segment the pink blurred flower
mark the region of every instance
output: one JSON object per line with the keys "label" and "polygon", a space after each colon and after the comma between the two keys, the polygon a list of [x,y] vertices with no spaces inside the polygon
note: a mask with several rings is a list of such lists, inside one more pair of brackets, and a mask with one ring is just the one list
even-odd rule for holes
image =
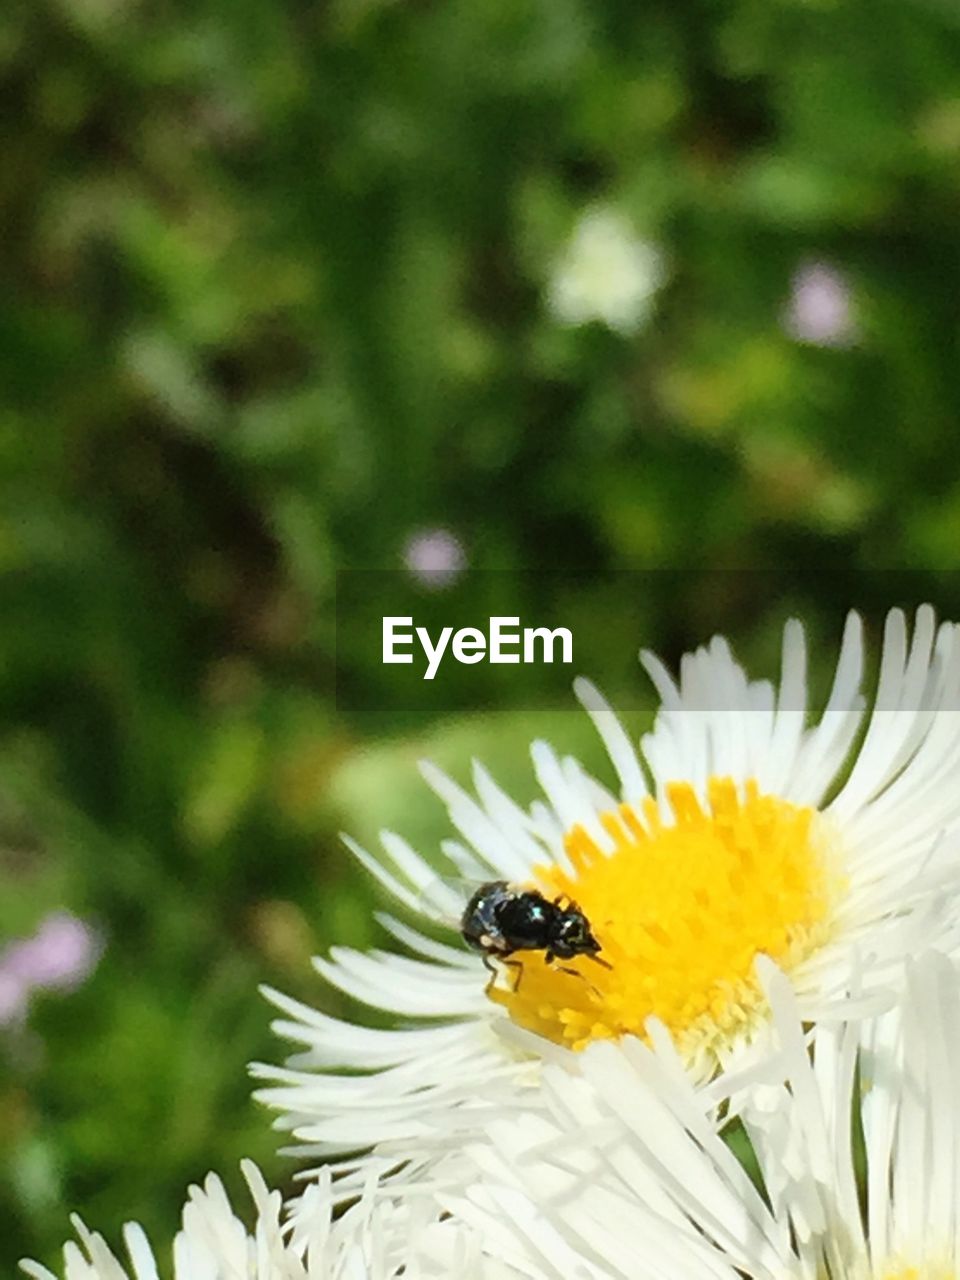
{"label": "pink blurred flower", "polygon": [[784,320],[785,330],[796,340],[822,346],[846,346],[856,338],[856,331],[850,288],[844,275],[830,264],[820,261],[812,261],[803,264],[795,271],[791,283],[791,293]]}
{"label": "pink blurred flower", "polygon": [[451,585],[467,566],[467,560],[463,546],[453,533],[443,528],[432,528],[419,531],[412,535],[406,543],[403,554],[404,564],[413,577],[423,586],[433,589],[441,589]]}
{"label": "pink blurred flower", "polygon": [[6,972],[0,967],[0,1027],[22,1022],[25,1017],[29,993],[27,988],[22,981],[13,974]]}
{"label": "pink blurred flower", "polygon": [[30,996],[36,990],[45,989],[69,991],[80,985],[95,968],[102,950],[102,940],[91,927],[69,912],[55,912],[45,918],[32,936],[9,944],[0,954],[0,1026],[23,1020]]}

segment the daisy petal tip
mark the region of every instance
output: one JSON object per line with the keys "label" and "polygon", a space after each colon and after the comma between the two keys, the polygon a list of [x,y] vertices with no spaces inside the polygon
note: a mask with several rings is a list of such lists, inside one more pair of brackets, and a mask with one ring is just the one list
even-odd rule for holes
{"label": "daisy petal tip", "polygon": [[856,609],[850,609],[846,615],[844,629],[845,634],[849,633],[851,639],[862,636],[864,624],[862,614]]}
{"label": "daisy petal tip", "polygon": [[754,960],[754,968],[759,982],[769,997],[780,983],[788,983],[788,980],[782,970],[771,957],[763,953],[758,953]]}
{"label": "daisy petal tip", "polygon": [[362,859],[366,854],[366,852],[356,839],[348,832],[342,831],[339,834],[339,838],[343,845],[354,855]]}
{"label": "daisy petal tip", "polygon": [[122,1225],[121,1233],[123,1240],[137,1276],[148,1277],[152,1274],[156,1275],[156,1266],[147,1235],[142,1226],[134,1221],[128,1221]]}
{"label": "daisy petal tip", "polygon": [[784,643],[792,645],[802,644],[805,636],[805,629],[802,621],[798,618],[794,617],[789,617],[784,625]]}
{"label": "daisy petal tip", "polygon": [[582,705],[592,708],[602,704],[603,700],[596,685],[587,677],[581,675],[574,678],[573,683],[573,692]]}
{"label": "daisy petal tip", "polygon": [[268,1194],[268,1189],[261,1173],[255,1162],[247,1156],[240,1159],[240,1168],[242,1175],[255,1199],[262,1198]]}
{"label": "daisy petal tip", "polygon": [[277,1009],[286,1010],[289,1004],[289,997],[284,996],[284,994],[266,983],[258,984],[257,990],[259,995],[269,1004]]}
{"label": "daisy petal tip", "polygon": [[654,1014],[646,1019],[644,1026],[647,1036],[651,1044],[662,1049],[673,1046],[673,1040],[669,1030],[663,1021]]}
{"label": "daisy petal tip", "polygon": [[447,776],[430,758],[421,758],[417,763],[417,767],[422,777],[429,787],[436,792],[441,792],[444,785],[447,781]]}
{"label": "daisy petal tip", "polygon": [[907,615],[901,606],[894,606],[886,614],[883,631],[885,647],[893,642],[894,638],[900,636],[905,636],[907,631]]}

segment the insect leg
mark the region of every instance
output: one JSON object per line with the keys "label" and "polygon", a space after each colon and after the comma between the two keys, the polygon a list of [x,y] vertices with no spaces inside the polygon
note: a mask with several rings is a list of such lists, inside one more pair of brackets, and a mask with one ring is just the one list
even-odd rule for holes
{"label": "insect leg", "polygon": [[502,963],[507,967],[516,971],[516,979],[511,989],[511,993],[515,994],[518,992],[522,978],[524,969],[523,962],[518,960],[503,959]]}
{"label": "insect leg", "polygon": [[[502,971],[493,961],[489,954],[483,953],[481,958],[485,967],[491,975],[484,992],[489,996],[491,990],[495,987],[497,980],[501,975]],[[508,988],[511,993],[516,993],[519,987],[523,972],[523,966],[522,961],[508,959],[501,954],[498,958],[501,965],[505,968],[516,970],[518,975],[513,985]]]}
{"label": "insect leg", "polygon": [[[561,965],[556,965],[556,971],[566,974],[582,978],[583,975],[572,969]],[[552,952],[548,951],[545,956],[545,963],[549,965],[554,965],[558,957]]]}
{"label": "insect leg", "polygon": [[485,988],[485,994],[489,996],[491,990],[495,985],[500,973],[499,969],[495,966],[488,954],[484,952],[481,956],[482,961],[490,976]]}

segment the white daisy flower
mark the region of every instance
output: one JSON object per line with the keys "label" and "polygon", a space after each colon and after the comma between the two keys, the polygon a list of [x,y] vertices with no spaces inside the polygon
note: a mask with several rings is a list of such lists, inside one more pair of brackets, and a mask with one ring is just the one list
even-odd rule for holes
{"label": "white daisy flower", "polygon": [[[457,1276],[473,1280],[508,1280],[516,1274],[504,1264],[482,1259],[476,1238],[471,1241],[459,1225],[439,1221],[437,1211],[426,1206],[397,1205],[379,1195],[375,1183],[369,1179],[358,1202],[334,1220],[330,1177],[327,1173],[297,1201],[297,1210],[288,1225],[281,1225],[281,1194],[268,1190],[255,1164],[244,1160],[242,1167],[258,1215],[252,1233],[235,1215],[219,1177],[209,1174],[202,1187],[192,1186],[172,1248],[173,1280],[392,1280],[401,1275],[413,1280]],[[122,1229],[128,1264],[121,1263],[100,1234],[90,1231],[78,1217],[72,1220],[80,1242],[64,1245],[63,1280],[156,1280],[161,1271],[142,1227],[130,1222]],[[34,1280],[59,1280],[55,1274],[36,1262],[23,1261],[20,1268]]]}
{"label": "white daisy flower", "polygon": [[[478,1176],[461,1196],[446,1198],[447,1207],[476,1231],[487,1247],[544,1280],[569,1280],[575,1273],[596,1280],[952,1280],[960,1276],[960,1079],[954,1067],[960,1043],[960,976],[955,963],[937,952],[906,965],[906,979],[894,1006],[879,1014],[817,1024],[809,1053],[798,1003],[785,977],[771,965],[759,963],[777,1027],[778,1053],[765,1067],[768,1075],[777,1067],[782,1084],[751,1085],[756,1104],[744,1112],[762,1187],[757,1187],[715,1127],[710,1089],[697,1092],[661,1029],[655,1051],[635,1040],[594,1045],[584,1053],[579,1077],[548,1066],[541,1086],[548,1113],[501,1117],[465,1148]],[[862,1134],[863,1157],[858,1156],[853,1134]],[[857,1182],[866,1186],[862,1211]]]}
{"label": "white daisy flower", "polygon": [[651,315],[655,297],[667,278],[665,256],[657,246],[637,237],[628,219],[615,208],[593,207],[582,215],[553,273],[548,290],[548,306],[560,324],[575,326],[598,320],[620,334],[630,334],[644,324]]}
{"label": "white daisy flower", "polygon": [[[535,1103],[542,1063],[553,1057],[576,1071],[578,1052],[596,1040],[644,1035],[651,1016],[667,1029],[694,1078],[704,1081],[763,1052],[769,1027],[768,1002],[755,976],[755,957],[768,956],[790,975],[807,1022],[843,993],[853,953],[868,959],[872,984],[897,982],[903,958],[927,944],[953,950],[960,925],[960,854],[954,834],[960,823],[960,627],[935,624],[933,610],[919,609],[911,640],[902,611],[887,617],[876,695],[869,715],[860,691],[865,656],[860,618],[849,615],[826,709],[808,727],[805,634],[796,621],[785,626],[780,684],[749,680],[721,638],[682,660],[678,683],[648,653],[641,656],[663,702],[638,754],[614,713],[591,684],[578,680],[576,690],[605,744],[619,783],[616,797],[541,741],[531,751],[544,797],[525,812],[476,765],[476,800],[430,765],[424,771],[462,837],[442,846],[450,868],[479,882],[503,880],[576,901],[590,923],[609,969],[585,956],[551,965],[542,951],[517,952],[514,969],[492,984],[480,958],[385,914],[381,921],[411,955],[337,947],[315,962],[320,975],[345,994],[404,1021],[397,1029],[369,1029],[315,1011],[272,991],[267,994],[286,1016],[273,1027],[303,1048],[284,1068],[256,1066],[255,1075],[272,1083],[258,1097],[283,1113],[277,1123],[300,1139],[298,1154],[322,1158],[362,1151],[340,1165],[342,1194],[353,1194],[371,1167],[397,1181],[415,1182],[435,1163],[437,1145],[457,1146],[493,1107]],[[437,920],[463,908],[432,866],[397,835],[384,832],[380,857],[348,842],[359,860],[405,908]]]}

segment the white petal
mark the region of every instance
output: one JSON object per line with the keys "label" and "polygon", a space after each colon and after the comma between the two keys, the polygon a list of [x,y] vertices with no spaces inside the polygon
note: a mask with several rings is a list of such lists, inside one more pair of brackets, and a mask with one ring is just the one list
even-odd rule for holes
{"label": "white petal", "polygon": [[620,781],[622,800],[627,803],[639,805],[648,792],[639,757],[621,723],[607,701],[593,683],[580,676],[574,683],[574,692],[593,722],[602,740]]}

